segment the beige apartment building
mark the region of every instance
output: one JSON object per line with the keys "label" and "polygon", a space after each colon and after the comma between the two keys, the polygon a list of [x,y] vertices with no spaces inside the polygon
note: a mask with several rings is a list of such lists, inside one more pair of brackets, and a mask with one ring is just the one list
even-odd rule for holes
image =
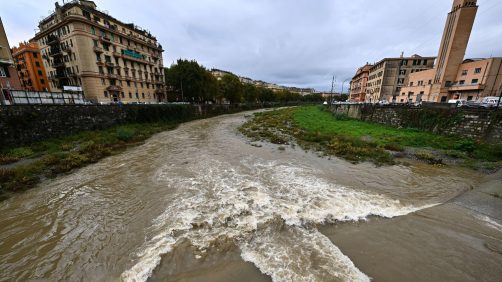
{"label": "beige apartment building", "polygon": [[395,102],[401,92],[401,88],[407,85],[409,76],[412,74],[430,69],[434,66],[435,57],[422,57],[418,55],[414,55],[410,57],[405,57],[402,55],[398,58],[386,58],[376,63],[370,68],[365,98],[365,102],[370,103],[375,103],[379,101],[384,101]]}
{"label": "beige apartment building", "polygon": [[55,11],[39,23],[39,31],[34,38],[39,44],[52,91],[61,92],[68,86],[81,87],[86,98],[94,102],[154,103],[165,100],[165,89],[163,63],[162,55],[163,49],[154,36],[133,24],[126,24],[99,10],[93,1],[76,0],[67,2],[61,7],[57,2]]}
{"label": "beige apartment building", "polygon": [[350,85],[349,99],[353,102],[364,102],[365,100],[367,84],[368,83],[369,71],[370,69],[373,65],[367,63],[365,66],[361,67],[357,70],[356,74],[352,79]]}
{"label": "beige apartment building", "polygon": [[477,11],[476,0],[454,0],[452,8],[447,18],[439,52],[437,63],[433,70],[422,73],[411,74],[407,86],[402,88],[399,102],[418,102],[422,101],[435,102],[446,102],[453,99],[478,100],[487,96],[498,96],[502,83],[502,58],[472,59],[464,59],[465,54]]}
{"label": "beige apartment building", "polygon": [[468,101],[475,100],[479,100],[484,97],[491,96],[496,96],[500,95],[500,88],[502,84],[502,58],[491,58],[487,59],[467,59],[460,65],[456,76],[451,84],[447,88],[448,94],[441,95],[433,91],[433,80],[436,71],[435,69],[411,76],[408,86],[403,88],[399,102],[418,102],[422,101],[437,102],[446,102],[451,99],[463,99]]}

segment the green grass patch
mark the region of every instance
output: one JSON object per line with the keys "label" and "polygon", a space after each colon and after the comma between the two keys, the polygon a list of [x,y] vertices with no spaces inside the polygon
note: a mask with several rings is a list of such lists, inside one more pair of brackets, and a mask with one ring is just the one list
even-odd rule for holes
{"label": "green grass patch", "polygon": [[338,156],[350,161],[357,162],[370,160],[378,164],[393,164],[393,157],[387,151],[403,152],[408,148],[424,148],[423,152],[415,153],[416,158],[432,164],[439,164],[443,161],[441,156],[436,156],[429,151],[439,152],[445,156],[451,158],[472,160],[471,162],[484,162],[483,167],[495,167],[502,161],[502,146],[482,143],[473,140],[451,136],[444,136],[414,129],[400,128],[395,128],[383,125],[370,123],[350,118],[345,115],[335,115],[321,106],[305,106],[307,107],[289,108],[256,114],[253,120],[249,121],[240,128],[241,132],[255,140],[262,140],[271,141],[276,135],[283,139],[285,135],[291,136],[306,149],[314,149]]}
{"label": "green grass patch", "polygon": [[[33,144],[27,147],[7,149],[1,152],[0,159],[0,165],[10,164],[9,168],[0,168],[0,195],[10,192],[25,190],[33,187],[45,178],[51,178],[61,174],[68,173],[74,170],[99,161],[104,158],[124,151],[127,147],[140,144],[155,133],[175,128],[177,123],[154,123],[150,124],[130,124],[116,127],[105,130],[91,131],[84,132],[60,138],[56,138]],[[27,164],[16,165],[16,162],[25,159]]]}

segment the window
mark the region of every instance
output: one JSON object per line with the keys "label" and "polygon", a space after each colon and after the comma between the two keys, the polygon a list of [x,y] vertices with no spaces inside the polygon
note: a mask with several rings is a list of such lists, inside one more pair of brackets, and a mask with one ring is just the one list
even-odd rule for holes
{"label": "window", "polygon": [[38,61],[34,63],[36,64],[36,67],[40,67],[40,63]]}
{"label": "window", "polygon": [[92,25],[91,28],[91,33],[92,35],[96,35],[96,31],[94,27]]}
{"label": "window", "polygon": [[6,77],[6,69],[5,71],[4,67],[0,66],[0,77]]}
{"label": "window", "polygon": [[441,99],[442,104],[443,103],[447,101],[447,96],[442,96]]}
{"label": "window", "polygon": [[464,85],[465,84],[465,80],[460,80],[459,83],[459,85]]}
{"label": "window", "polygon": [[144,99],[145,98],[145,94],[143,92],[142,94],[142,98]]}
{"label": "window", "polygon": [[93,45],[94,47],[98,47],[98,41],[97,40],[93,40]]}
{"label": "window", "polygon": [[411,87],[415,84],[412,82],[410,82],[409,85]]}
{"label": "window", "polygon": [[129,92],[129,98],[132,99],[132,94],[133,93]]}
{"label": "window", "polygon": [[124,98],[125,98],[125,96],[124,92],[121,92],[121,97]]}
{"label": "window", "polygon": [[137,99],[139,99],[139,95],[136,91],[135,95]]}
{"label": "window", "polygon": [[397,85],[401,85],[404,84],[404,78],[399,78],[397,83],[399,84]]}
{"label": "window", "polygon": [[432,84],[432,80],[429,80],[428,83],[430,86]]}
{"label": "window", "polygon": [[40,82],[43,86],[45,84],[45,80],[44,79],[40,79]]}
{"label": "window", "polygon": [[38,53],[35,53],[34,51],[33,56],[34,58],[38,58]]}
{"label": "window", "polygon": [[38,70],[38,75],[42,75],[42,71],[40,70]]}
{"label": "window", "polygon": [[466,76],[468,74],[468,70],[462,70],[462,76]]}
{"label": "window", "polygon": [[417,64],[417,60],[413,60],[413,64],[411,65],[416,66]]}
{"label": "window", "polygon": [[471,83],[472,84],[478,84],[478,79],[473,79]]}
{"label": "window", "polygon": [[406,60],[402,60],[401,62],[401,66],[407,66],[408,65],[408,61]]}
{"label": "window", "polygon": [[108,92],[106,91],[104,91],[104,97],[108,97]]}
{"label": "window", "polygon": [[473,96],[468,96],[467,99],[467,101],[472,101],[473,100]]}
{"label": "window", "polygon": [[482,69],[480,68],[476,68],[475,70],[475,74],[480,74]]}
{"label": "window", "polygon": [[428,60],[424,60],[423,63],[424,67],[426,64],[427,66]]}
{"label": "window", "polygon": [[402,75],[406,75],[406,70],[400,70],[400,73],[398,74]]}
{"label": "window", "polygon": [[100,66],[98,67],[99,71],[100,74],[104,74],[103,68],[104,67]]}
{"label": "window", "polygon": [[450,81],[446,81],[445,83],[445,87],[450,87],[452,84],[452,82]]}

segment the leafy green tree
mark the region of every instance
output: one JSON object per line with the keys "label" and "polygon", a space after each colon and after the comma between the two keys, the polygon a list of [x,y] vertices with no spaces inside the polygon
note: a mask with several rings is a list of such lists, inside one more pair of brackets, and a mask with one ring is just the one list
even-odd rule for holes
{"label": "leafy green tree", "polygon": [[233,104],[234,103],[239,103],[242,101],[243,97],[243,86],[238,77],[234,75],[231,75],[227,74],[222,77],[219,81],[219,85],[220,91],[223,97],[228,101]]}
{"label": "leafy green tree", "polygon": [[243,86],[243,90],[244,100],[249,103],[256,103],[256,102],[258,98],[258,91],[257,87],[251,84],[244,84]]}
{"label": "leafy green tree", "polygon": [[200,102],[213,99],[216,91],[216,83],[214,79],[208,71],[194,60],[191,61],[179,59],[178,61],[165,71],[166,79],[167,84],[179,95],[181,95],[184,101],[195,102]]}

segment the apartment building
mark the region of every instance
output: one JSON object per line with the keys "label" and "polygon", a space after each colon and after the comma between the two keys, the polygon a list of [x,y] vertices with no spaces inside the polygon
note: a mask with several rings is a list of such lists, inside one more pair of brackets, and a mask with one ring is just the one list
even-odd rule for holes
{"label": "apartment building", "polygon": [[373,65],[367,63],[365,66],[361,67],[357,70],[356,74],[352,79],[350,85],[349,99],[353,102],[364,102],[365,100],[367,84],[368,83],[369,71]]}
{"label": "apartment building", "polygon": [[460,65],[457,73],[453,80],[447,87],[448,94],[442,95],[433,92],[433,80],[436,73],[435,69],[411,76],[409,83],[406,87],[402,88],[400,102],[419,102],[423,101],[440,102],[446,102],[451,99],[479,100],[484,97],[500,95],[500,90],[502,83],[502,58],[498,58],[480,59],[467,59]]}
{"label": "apartment building", "polygon": [[147,31],[131,23],[124,23],[99,10],[93,1],[76,0],[67,2],[62,6],[56,3],[55,11],[39,23],[39,31],[33,39],[38,42],[52,91],[61,92],[67,86],[81,87],[86,98],[91,101],[105,103],[114,102],[133,103],[131,102],[151,103],[165,100],[165,87],[162,54],[163,50],[156,38]]}
{"label": "apartment building", "polygon": [[4,101],[9,99],[9,89],[20,89],[21,87],[19,79],[14,63],[8,40],[4,29],[3,24],[0,17],[0,105],[4,105]]}
{"label": "apartment building", "polygon": [[435,57],[422,57],[418,55],[414,55],[410,57],[404,57],[402,54],[401,57],[395,58],[385,58],[375,64],[369,68],[368,80],[365,98],[365,102],[370,103],[375,103],[379,101],[383,101],[396,102],[403,86],[407,85],[410,74],[416,73],[430,69],[432,69],[434,65]]}
{"label": "apartment building", "polygon": [[24,90],[35,91],[50,91],[49,83],[38,46],[37,42],[20,43],[19,47],[14,47],[12,51],[15,64],[17,68],[17,72],[21,82],[21,86]]}
{"label": "apartment building", "polygon": [[454,0],[451,11],[448,15],[439,51],[438,61],[433,70],[419,74],[414,74],[410,76],[409,82],[406,87],[402,88],[400,101],[418,102],[422,101],[437,102],[446,102],[451,99],[478,100],[487,96],[499,96],[502,85],[502,58],[498,57],[483,59],[464,59],[466,50],[478,8],[476,0]]}

